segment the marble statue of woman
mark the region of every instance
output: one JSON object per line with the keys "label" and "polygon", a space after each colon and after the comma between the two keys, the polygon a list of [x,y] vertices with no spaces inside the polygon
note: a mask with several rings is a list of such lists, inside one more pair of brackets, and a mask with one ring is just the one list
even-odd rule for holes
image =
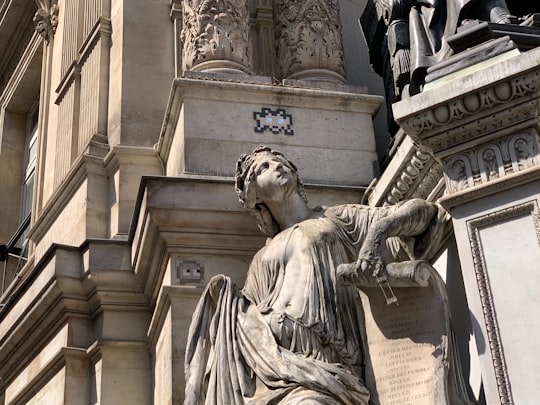
{"label": "marble statue of woman", "polygon": [[[241,203],[256,219],[261,230],[269,236],[267,243],[255,256],[250,266],[244,287],[240,290],[225,276],[216,276],[210,280],[197,306],[189,332],[186,354],[186,404],[368,404],[370,394],[364,383],[364,363],[362,337],[362,314],[354,281],[359,274],[376,275],[386,262],[402,259],[404,241],[408,241],[413,253],[421,255],[437,217],[438,207],[421,200],[411,200],[394,207],[377,208],[355,205],[310,208],[296,167],[280,153],[267,147],[259,147],[251,155],[242,155],[237,164],[236,189]],[[337,271],[339,264],[355,262],[354,271],[347,273]]]}

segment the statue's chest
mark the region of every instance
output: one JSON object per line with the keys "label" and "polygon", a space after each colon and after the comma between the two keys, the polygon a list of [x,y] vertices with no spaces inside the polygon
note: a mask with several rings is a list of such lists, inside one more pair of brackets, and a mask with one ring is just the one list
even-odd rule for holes
{"label": "statue's chest", "polygon": [[321,219],[312,219],[306,220],[296,225],[281,232],[273,238],[267,246],[262,257],[263,262],[270,265],[275,264],[282,266],[287,266],[294,263],[295,266],[305,267],[311,265],[313,258],[322,254],[331,254],[333,247],[338,241],[337,230],[335,225],[329,219],[323,218]]}

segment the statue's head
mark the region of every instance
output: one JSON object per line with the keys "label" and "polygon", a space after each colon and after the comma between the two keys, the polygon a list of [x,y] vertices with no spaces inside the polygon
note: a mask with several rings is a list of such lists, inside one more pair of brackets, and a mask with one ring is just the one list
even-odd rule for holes
{"label": "statue's head", "polygon": [[259,146],[249,155],[242,155],[237,162],[237,168],[235,178],[236,182],[235,187],[240,202],[250,214],[254,215],[261,231],[268,236],[273,236],[280,231],[272,215],[264,203],[259,203],[257,198],[255,180],[256,180],[255,165],[256,158],[265,154],[280,160],[282,164],[290,169],[296,181],[298,194],[307,204],[307,199],[303,183],[298,175],[296,166],[281,153],[266,146]]}

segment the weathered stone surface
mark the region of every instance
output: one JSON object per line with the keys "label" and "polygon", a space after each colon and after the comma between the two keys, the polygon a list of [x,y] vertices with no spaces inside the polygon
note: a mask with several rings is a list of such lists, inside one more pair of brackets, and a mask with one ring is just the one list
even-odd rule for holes
{"label": "weathered stone surface", "polygon": [[459,362],[454,353],[445,286],[435,270],[431,268],[429,286],[424,287],[393,288],[399,302],[399,306],[388,306],[378,288],[362,288],[361,295],[365,316],[366,350],[366,383],[373,394],[372,399],[373,404],[389,405],[413,405],[466,404],[470,403],[463,389],[461,375],[459,371]]}
{"label": "weathered stone surface", "polygon": [[536,48],[505,60],[489,59],[441,79],[421,94],[395,105],[395,114],[405,131],[422,146],[430,148],[437,159],[441,160],[448,193],[440,202],[449,209],[452,218],[479,357],[487,403],[532,403],[536,401],[531,375],[538,375],[538,353],[518,330],[537,331],[539,326],[535,315],[540,309],[540,304],[528,286],[536,283],[540,246],[539,194],[540,174],[539,135],[537,125],[540,100],[538,96],[540,50]]}
{"label": "weathered stone surface", "polygon": [[[302,182],[298,176],[296,167],[280,153],[267,147],[259,147],[251,155],[242,155],[237,163],[236,190],[241,203],[255,218],[260,230],[270,238],[251,263],[245,284],[241,293],[229,277],[218,275],[210,280],[197,306],[189,332],[186,354],[186,402],[203,404],[207,397],[219,404],[280,400],[295,402],[309,400],[327,402],[339,401],[349,404],[366,404],[379,388],[372,380],[365,385],[363,369],[369,358],[371,326],[366,331],[359,312],[356,286],[364,285],[370,277],[372,285],[385,280],[384,263],[403,257],[402,246],[394,236],[408,237],[415,242],[411,254],[421,256],[430,249],[421,240],[432,240],[437,230],[437,206],[421,200],[413,200],[391,207],[375,208],[358,205],[309,208]],[[399,329],[404,338],[435,343],[423,351],[413,351],[409,356],[419,363],[439,349],[435,355],[448,361],[447,328],[440,328],[432,334],[432,318],[448,326],[448,313],[436,309],[428,315],[422,312],[442,298],[433,296],[409,309],[410,313],[418,309],[420,319],[411,322],[420,328],[408,331],[399,323],[389,328]],[[411,362],[411,370],[419,374],[410,384],[421,381],[422,385],[408,403],[432,394],[429,404],[451,404],[446,396],[447,382],[444,366],[421,367]],[[389,282],[405,277],[426,286],[427,276],[425,262],[412,262],[410,273],[402,265],[388,266]],[[405,401],[408,391],[396,384],[396,399]],[[377,369],[374,379],[384,381]],[[435,284],[440,295],[441,284]],[[380,404],[388,403],[389,395]],[[382,352],[372,356],[383,356]]]}
{"label": "weathered stone surface", "polygon": [[276,24],[277,63],[276,68],[279,79],[290,78],[288,79],[317,80],[339,83],[344,83],[346,77],[343,53],[339,7],[339,2],[335,0],[281,1],[274,1],[274,12]]}
{"label": "weathered stone surface", "polygon": [[[293,158],[309,183],[365,186],[372,180],[377,157],[373,135],[372,116],[378,109],[382,101],[381,97],[358,93],[358,87],[338,86],[334,89],[312,89],[289,86],[276,86],[259,79],[240,75],[236,78],[211,75],[204,80],[184,79],[178,79],[174,82],[166,121],[161,134],[158,150],[166,166],[166,175],[195,174],[231,176],[235,173],[233,163],[240,154],[261,144],[267,144],[278,147]],[[210,120],[207,111],[213,111]]]}
{"label": "weathered stone surface", "polygon": [[234,0],[225,2],[213,0],[209,1],[191,0],[183,0],[183,27],[181,37],[183,45],[183,70],[237,72],[245,72],[250,70],[250,46],[248,41],[249,31],[249,23],[248,2],[241,0]]}

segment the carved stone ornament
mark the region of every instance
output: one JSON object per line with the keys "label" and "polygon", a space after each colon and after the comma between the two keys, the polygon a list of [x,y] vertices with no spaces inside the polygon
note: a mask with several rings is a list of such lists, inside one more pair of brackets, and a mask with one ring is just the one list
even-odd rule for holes
{"label": "carved stone ornament", "polygon": [[394,205],[408,198],[427,198],[434,189],[442,176],[442,170],[440,165],[426,152],[420,149],[416,149],[395,179],[393,185],[384,202],[383,205]]}
{"label": "carved stone ornament", "polygon": [[540,165],[539,147],[540,143],[539,137],[533,129],[526,133],[520,133],[512,135],[453,156],[443,163],[448,193],[459,191],[483,184],[532,167]]}
{"label": "carved stone ornament", "polygon": [[[399,121],[400,126],[404,129],[407,134],[418,140],[425,146],[437,153],[451,146],[480,137],[496,129],[533,117],[538,105],[536,100],[528,100],[519,104],[519,98],[525,98],[539,90],[540,84],[540,72],[536,71],[498,83],[475,93],[466,94],[461,97],[440,105],[433,109],[421,111],[417,113]],[[489,116],[482,116],[481,112],[490,111]],[[513,102],[512,108],[509,108],[509,102]]]}
{"label": "carved stone ornament", "polygon": [[48,43],[53,36],[55,32],[58,25],[58,17],[59,9],[56,4],[50,4],[50,2],[45,0],[35,0],[36,4],[38,5],[38,9],[34,15],[33,20],[35,25],[35,29],[45,40]]}
{"label": "carved stone ornament", "polygon": [[249,20],[248,2],[244,0],[183,0],[183,26],[181,34],[181,39],[183,46],[182,65],[183,71],[190,70],[199,71],[250,72]]}
{"label": "carved stone ornament", "polygon": [[310,0],[306,1],[295,0],[291,1],[277,0],[275,4],[277,59],[276,69],[279,78],[331,81],[341,83],[345,81],[345,72],[338,0]]}

